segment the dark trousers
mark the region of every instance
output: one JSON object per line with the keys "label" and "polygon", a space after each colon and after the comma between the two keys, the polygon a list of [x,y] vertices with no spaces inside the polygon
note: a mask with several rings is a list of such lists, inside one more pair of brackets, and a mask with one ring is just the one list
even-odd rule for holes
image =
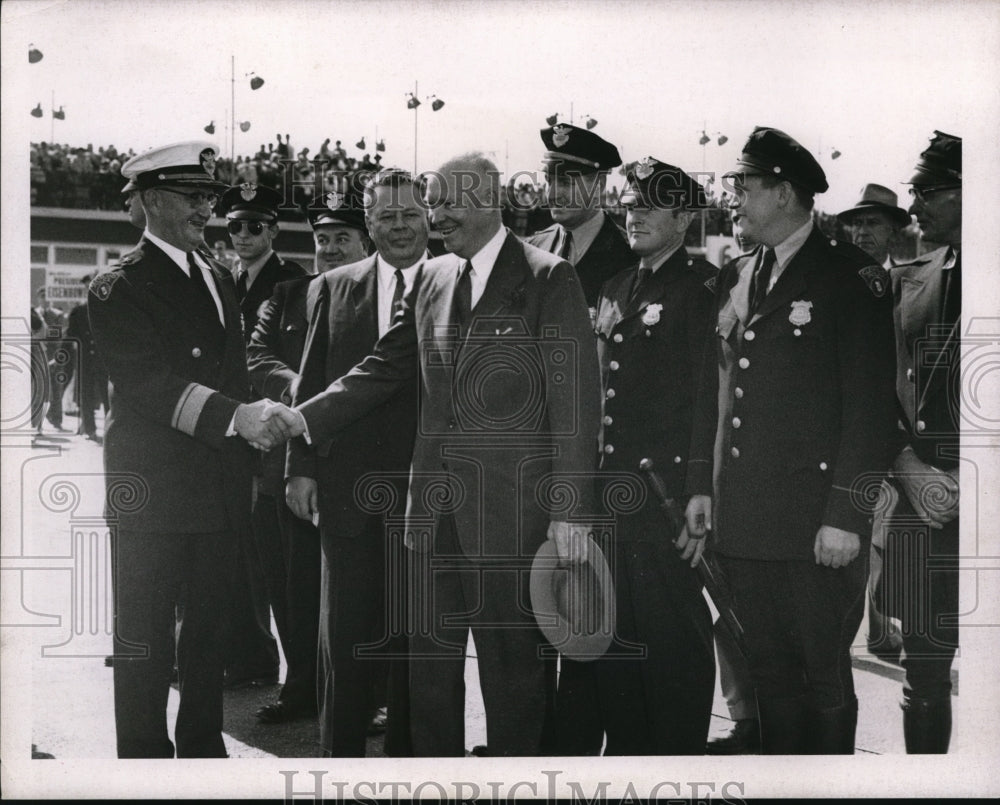
{"label": "dark trousers", "polygon": [[605,755],[678,755],[703,754],[708,734],[715,679],[715,668],[711,618],[696,572],[680,559],[666,537],[662,542],[618,541],[606,555],[611,559],[616,599],[616,637],[605,656],[586,663],[562,658],[557,702],[556,755],[597,755],[606,734]]}
{"label": "dark trousers", "polygon": [[863,617],[867,572],[867,544],[861,554],[846,567],[834,568],[816,564],[814,560],[766,561],[719,556],[720,564],[731,585],[736,609],[745,629],[746,644],[750,655],[750,671],[759,700],[791,699],[801,697],[805,705],[818,710],[848,706],[854,701],[854,687],[850,656],[850,649]]}
{"label": "dark trousers", "polygon": [[375,708],[387,702],[389,718],[384,748],[389,756],[410,755],[408,687],[404,606],[405,567],[400,533],[387,534],[382,516],[369,516],[363,531],[345,539],[333,529],[322,528],[322,569],[321,576],[318,686],[321,744],[326,757],[365,757],[367,729]]}
{"label": "dark trousers", "polygon": [[[236,538],[232,533],[181,534],[120,532],[111,540],[114,553],[115,633],[114,692],[118,758],[173,758],[175,748],[168,735],[166,713],[172,669],[176,658],[179,679],[180,703],[175,730],[177,757],[226,757],[223,739],[223,640]],[[184,609],[179,624],[176,617],[176,607]],[[146,649],[144,657],[136,656],[136,649]]]}
{"label": "dark trousers", "polygon": [[316,708],[316,673],[320,591],[320,539],[318,529],[309,522],[296,517],[288,508],[283,498],[265,494],[258,494],[253,511],[253,534],[263,570],[263,579],[287,665],[286,677],[279,699],[293,707]]}
{"label": "dark trousers", "polygon": [[950,670],[958,645],[959,575],[958,570],[959,522],[957,518],[940,529],[932,529],[916,517],[904,493],[900,492],[900,499],[894,515],[887,524],[882,572],[877,584],[875,596],[878,604],[887,615],[900,618],[903,643],[901,662],[906,674],[903,692],[905,701],[921,700],[930,701],[949,697],[952,689]]}
{"label": "dark trousers", "polygon": [[460,552],[453,516],[445,515],[438,520],[433,549],[427,553],[409,552],[414,629],[410,636],[410,713],[414,755],[425,757],[463,756],[465,751],[464,723],[465,707],[465,654],[470,627],[473,636],[486,715],[489,753],[498,756],[538,756],[545,712],[546,676],[540,648],[547,645],[532,616],[527,585],[528,572],[510,568],[498,569],[495,560],[487,567]]}
{"label": "dark trousers", "polygon": [[234,684],[259,679],[278,681],[280,663],[277,642],[270,631],[271,614],[264,570],[264,560],[258,548],[253,526],[240,534],[237,547],[238,558],[233,570],[232,589],[232,602],[226,659],[226,684]]}
{"label": "dark trousers", "polygon": [[66,367],[57,364],[49,367],[49,392],[48,397],[49,407],[45,416],[53,426],[58,428],[62,426],[63,414],[62,398],[69,378]]}
{"label": "dark trousers", "polygon": [[82,361],[77,374],[77,403],[80,413],[80,431],[87,435],[96,435],[95,410],[103,404],[107,413],[109,406],[107,385],[108,381],[106,373],[96,367],[92,360]]}

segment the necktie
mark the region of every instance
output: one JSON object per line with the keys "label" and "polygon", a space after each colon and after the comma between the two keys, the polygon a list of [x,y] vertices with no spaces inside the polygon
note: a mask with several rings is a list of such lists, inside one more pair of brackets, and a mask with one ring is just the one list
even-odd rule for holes
{"label": "necktie", "polygon": [[219,311],[214,299],[207,285],[202,269],[195,260],[193,254],[189,252],[187,255],[187,259],[190,275],[190,279],[199,296],[208,306],[216,320],[219,320]]}
{"label": "necktie", "polygon": [[961,275],[961,252],[958,251],[953,267],[944,271],[944,278],[942,298],[941,319],[942,324],[950,325],[959,320],[961,311],[962,280]]}
{"label": "necktie", "polygon": [[237,281],[236,283],[238,300],[242,303],[247,295],[248,289],[248,272],[245,268],[241,268],[238,273]]}
{"label": "necktie", "polygon": [[401,269],[395,270],[395,283],[390,312],[390,327],[395,319],[397,314],[401,308],[405,289],[405,280]]}
{"label": "necktie", "polygon": [[776,258],[775,252],[769,248],[764,248],[762,261],[756,269],[752,278],[751,299],[749,313],[751,317],[756,313],[767,294]]}
{"label": "necktie", "polygon": [[472,316],[472,297],[471,276],[472,266],[471,261],[466,261],[456,286],[455,297],[456,308],[458,315],[458,323],[463,337],[468,330]]}
{"label": "necktie", "polygon": [[638,268],[638,270],[632,289],[629,299],[630,306],[637,298],[640,291],[652,272],[651,268],[645,267]]}
{"label": "necktie", "polygon": [[562,244],[558,255],[563,259],[573,263],[573,238],[572,233],[568,230],[564,230],[564,235]]}

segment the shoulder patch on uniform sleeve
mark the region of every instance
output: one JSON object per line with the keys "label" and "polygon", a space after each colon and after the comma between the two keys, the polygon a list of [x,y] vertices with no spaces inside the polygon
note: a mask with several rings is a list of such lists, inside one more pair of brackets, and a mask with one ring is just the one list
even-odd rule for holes
{"label": "shoulder patch on uniform sleeve", "polygon": [[883,297],[889,287],[889,276],[887,271],[881,266],[873,264],[864,267],[858,271],[859,276],[863,279],[874,296],[879,297]]}
{"label": "shoulder patch on uniform sleeve", "polygon": [[706,280],[703,284],[708,290],[714,294],[716,289],[718,276],[717,275],[713,275]]}
{"label": "shoulder patch on uniform sleeve", "polygon": [[116,281],[121,278],[121,274],[116,271],[108,271],[97,276],[91,283],[89,287],[89,293],[101,301],[106,301],[110,295],[113,286]]}

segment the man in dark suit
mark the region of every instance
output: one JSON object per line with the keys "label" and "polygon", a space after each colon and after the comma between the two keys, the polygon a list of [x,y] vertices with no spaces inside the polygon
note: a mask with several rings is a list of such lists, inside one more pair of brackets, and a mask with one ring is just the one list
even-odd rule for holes
{"label": "man in dark suit", "polygon": [[[235,585],[227,662],[227,686],[234,687],[278,682],[279,659],[277,643],[271,632],[271,604],[287,661],[289,650],[282,632],[287,623],[284,606],[285,578],[276,502],[283,498],[283,477],[284,449],[280,448],[262,455],[256,474],[252,532],[245,535],[238,548],[239,560]],[[283,199],[280,193],[268,187],[245,183],[228,188],[220,200],[217,213],[225,217],[233,247],[238,256],[233,272],[242,315],[245,340],[249,344],[259,313],[279,282],[306,276],[305,270],[296,262],[283,260],[274,250],[273,245],[279,231],[278,208]]]}
{"label": "man in dark suit", "polygon": [[[760,719],[762,751],[773,754],[853,754],[857,712],[849,650],[863,615],[873,480],[886,470],[893,424],[891,303],[887,273],[856,247],[829,241],[815,228],[811,215],[814,194],[828,188],[821,166],[797,141],[775,129],[757,127],[744,146],[737,173],[732,175],[734,221],[759,248],[727,265],[719,275],[715,312],[717,354],[709,353],[699,396],[687,481],[691,497],[681,544],[715,526],[714,548],[729,579],[745,634]],[[716,510],[713,518],[713,466]]]}
{"label": "man in dark suit", "polygon": [[[70,311],[66,333],[67,338],[75,343],[77,359],[77,393],[80,416],[80,432],[89,440],[101,442],[102,438],[96,434],[95,409],[102,404],[106,413],[109,407],[107,374],[98,358],[90,326],[87,301],[85,300]],[[89,287],[91,277],[85,276],[81,281]]]}
{"label": "man in dark suit", "polygon": [[883,573],[876,588],[876,599],[887,615],[901,618],[903,642],[901,664],[906,673],[902,702],[905,745],[908,753],[947,753],[952,725],[950,668],[958,645],[959,582],[958,565],[959,538],[960,394],[962,179],[962,139],[936,131],[929,146],[921,155],[911,180],[912,212],[925,239],[944,246],[892,271],[897,359],[896,386],[900,416],[888,493],[889,506],[876,526],[876,535],[884,539]]}
{"label": "man in dark suit", "polygon": [[[320,600],[320,559],[319,536],[313,522],[302,522],[293,517],[285,501],[285,451],[283,447],[266,453],[254,513],[255,535],[266,574],[268,592],[288,666],[285,681],[277,701],[262,706],[255,714],[263,723],[276,723],[317,714],[317,646]],[[298,376],[309,323],[305,294],[313,276],[302,276],[276,285],[273,294],[262,307],[248,347],[248,359],[254,390],[263,397],[286,403],[291,403],[293,382]],[[311,215],[311,224],[328,229],[341,226],[354,230],[365,225],[361,204],[352,202],[333,209],[328,207]],[[280,203],[281,198],[276,192],[272,198],[274,204]]]}
{"label": "man in dark suit", "polygon": [[[92,333],[115,389],[104,444],[109,510],[116,514],[117,530],[113,535],[116,656],[114,667],[115,708],[118,756],[124,758],[173,757],[175,747],[167,735],[166,708],[175,649],[181,694],[174,736],[179,757],[225,757],[222,729],[223,640],[231,574],[238,531],[249,526],[251,445],[265,449],[286,435],[285,409],[267,401],[247,405],[249,385],[239,311],[231,276],[197,251],[222,184],[214,180],[215,148],[210,143],[190,142],[157,148],[128,161],[122,171],[138,185],[148,224],[137,248],[122,258],[119,267],[96,277],[89,290]],[[184,610],[179,626],[174,615],[178,605]]]}
{"label": "man in dark suit", "polygon": [[49,376],[48,389],[48,407],[45,417],[57,432],[63,432],[63,411],[62,398],[71,374],[71,367],[63,358],[65,344],[64,340],[67,323],[66,314],[47,299],[47,288],[41,287],[36,295],[39,305],[34,309],[45,325],[43,345],[47,356]]}
{"label": "man in dark suit", "polygon": [[[364,757],[368,723],[376,707],[385,701],[385,682],[388,675],[388,719],[385,750],[390,757],[410,755],[405,635],[400,632],[397,612],[405,600],[402,585],[403,551],[401,526],[416,424],[417,385],[413,383],[336,435],[329,443],[309,447],[299,438],[289,446],[287,497],[292,511],[306,522],[318,517],[322,550],[322,593],[320,599],[319,695],[321,744],[326,757]],[[366,189],[365,220],[378,253],[362,261],[329,271],[308,286],[308,307],[312,328],[296,391],[296,402],[313,397],[364,359],[387,330],[427,256],[428,220],[416,185],[409,173],[393,168],[375,175]],[[381,488],[391,488],[391,504],[379,510],[364,504]]]}
{"label": "man in dark suit", "polygon": [[548,185],[547,200],[555,224],[527,238],[528,243],[560,256],[575,266],[589,308],[596,309],[601,288],[605,281],[634,264],[634,256],[623,233],[615,222],[602,208],[609,170],[622,164],[618,149],[591,131],[566,124],[560,124],[541,130],[540,135],[547,149],[542,160]]}
{"label": "man in dark suit", "polygon": [[546,538],[553,539],[564,562],[585,560],[587,531],[575,518],[590,511],[599,407],[599,378],[591,324],[578,278],[568,263],[520,241],[501,225],[499,171],[483,154],[470,154],[452,160],[428,178],[425,200],[451,254],[429,261],[393,326],[377,344],[374,354],[318,395],[296,406],[308,439],[319,445],[418,379],[422,396],[408,498],[407,523],[416,623],[410,638],[411,732],[415,756],[460,756],[464,754],[465,649],[471,627],[475,640],[491,755],[535,755],[540,747],[546,689],[539,649],[544,640],[530,612],[526,575],[533,555]]}
{"label": "man in dark suit", "polygon": [[[671,497],[683,502],[695,393],[710,330],[707,326],[717,271],[710,263],[690,257],[682,244],[696,212],[708,206],[702,187],[680,169],[649,157],[638,163],[622,196],[629,242],[640,262],[615,276],[602,289],[597,315],[598,350],[605,389],[601,436],[601,470],[618,474],[636,472],[643,457],[652,459]],[[663,755],[702,754],[707,736],[715,678],[711,616],[690,562],[699,558],[703,540],[692,541],[679,556],[657,500],[650,496],[638,511],[619,515],[604,553],[612,558],[617,604],[616,641],[604,656],[585,663],[562,658],[557,711],[557,754],[598,754],[606,734],[605,755]],[[634,647],[645,647],[640,657]]]}

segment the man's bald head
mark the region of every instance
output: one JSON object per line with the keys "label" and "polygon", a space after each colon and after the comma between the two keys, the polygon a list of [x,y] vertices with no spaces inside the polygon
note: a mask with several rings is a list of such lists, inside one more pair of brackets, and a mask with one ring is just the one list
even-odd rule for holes
{"label": "man's bald head", "polygon": [[432,225],[443,235],[445,247],[450,251],[467,259],[475,255],[501,228],[501,190],[499,170],[493,161],[480,152],[470,152],[450,159],[437,170],[425,174],[425,201],[429,209]]}

